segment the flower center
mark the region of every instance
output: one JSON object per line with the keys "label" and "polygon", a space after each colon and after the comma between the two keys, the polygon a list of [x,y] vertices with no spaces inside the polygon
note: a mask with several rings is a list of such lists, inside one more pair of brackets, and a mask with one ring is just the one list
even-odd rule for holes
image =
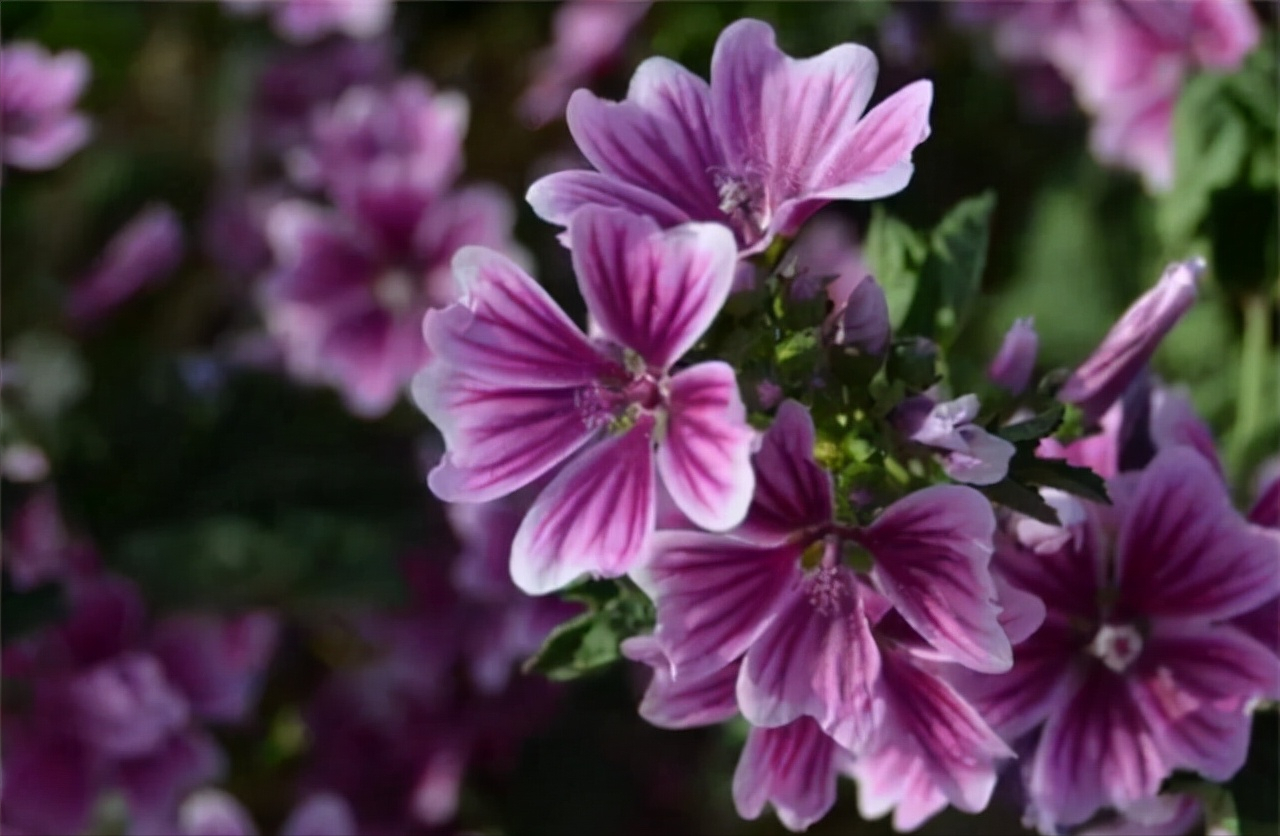
{"label": "flower center", "polygon": [[848,609],[848,602],[852,599],[854,592],[849,583],[847,574],[837,566],[825,565],[813,571],[807,579],[807,594],[809,602],[820,615],[830,617]]}
{"label": "flower center", "polygon": [[761,179],[750,173],[732,173],[714,168],[710,173],[719,198],[719,210],[728,217],[735,232],[744,242],[753,242],[762,236],[770,221],[767,198]]}
{"label": "flower center", "polygon": [[382,274],[373,285],[373,295],[380,306],[393,313],[403,313],[411,308],[417,296],[415,283],[411,275],[403,269],[391,269]]}
{"label": "flower center", "polygon": [[659,419],[659,427],[663,426],[663,414],[668,395],[668,382],[665,375],[659,375],[646,371],[632,371],[632,376],[627,380],[596,383],[580,388],[574,392],[574,405],[586,425],[593,429],[608,425],[615,434],[628,430],[641,415],[652,414]]}
{"label": "flower center", "polygon": [[1117,673],[1125,671],[1140,655],[1143,645],[1143,639],[1137,628],[1129,624],[1102,624],[1089,647],[1089,652],[1100,660],[1109,668]]}

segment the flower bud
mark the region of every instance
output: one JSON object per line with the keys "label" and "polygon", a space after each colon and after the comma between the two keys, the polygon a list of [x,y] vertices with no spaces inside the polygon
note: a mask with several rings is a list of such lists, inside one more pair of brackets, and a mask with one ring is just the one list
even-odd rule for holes
{"label": "flower bud", "polygon": [[1171,264],[1165,271],[1157,285],[1137,300],[1112,328],[1092,355],[1071,375],[1057,395],[1061,400],[1081,407],[1087,423],[1096,422],[1123,393],[1145,366],[1163,338],[1192,306],[1197,296],[1197,285],[1206,268],[1205,262],[1199,258]]}
{"label": "flower bud", "polygon": [[1015,395],[1021,394],[1027,387],[1035,366],[1038,350],[1038,336],[1034,326],[1034,320],[1028,317],[1016,320],[1007,332],[999,349],[987,370],[988,377],[997,385]]}
{"label": "flower bud", "polygon": [[850,293],[844,305],[837,314],[833,341],[836,345],[853,347],[864,353],[875,356],[882,356],[887,350],[891,334],[887,302],[883,290],[873,277],[867,275]]}

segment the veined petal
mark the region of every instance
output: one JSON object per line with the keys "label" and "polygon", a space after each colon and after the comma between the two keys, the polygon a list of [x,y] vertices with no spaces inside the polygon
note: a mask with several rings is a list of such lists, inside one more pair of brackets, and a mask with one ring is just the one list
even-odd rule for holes
{"label": "veined petal", "polygon": [[881,731],[881,740],[910,739],[929,777],[953,805],[966,812],[978,812],[986,807],[995,784],[995,760],[1014,756],[1012,752],[979,715],[950,685],[937,675],[920,667],[907,654],[888,652],[882,655],[881,674],[876,696],[885,703],[886,724]]}
{"label": "veined petal", "polygon": [[1203,818],[1204,812],[1200,799],[1193,795],[1171,795],[1165,794],[1139,802],[1118,813],[1117,817],[1079,831],[1079,836],[1167,836],[1171,834],[1189,834]]}
{"label": "veined petal", "polygon": [[1153,620],[1143,644],[1137,674],[1144,679],[1166,678],[1171,685],[1198,701],[1235,700],[1244,702],[1256,697],[1274,697],[1280,690],[1280,660],[1267,648],[1236,627],[1168,619]]}
{"label": "veined petal", "polygon": [[883,709],[873,690],[880,672],[880,653],[873,638],[855,576],[847,568],[823,567],[806,576],[801,587],[792,592],[775,620],[747,653],[738,682],[738,701],[744,716],[755,726],[779,727],[806,715],[814,718],[839,745],[856,752],[866,743],[878,723]]}
{"label": "veined petal", "polygon": [[622,655],[652,667],[653,675],[639,707],[639,714],[648,722],[661,728],[679,729],[718,724],[738,714],[735,690],[738,668],[736,664],[727,665],[701,676],[682,676],[678,681],[671,676],[671,664],[657,639],[652,636],[636,636],[623,641],[621,647]]}
{"label": "veined petal", "polygon": [[1044,602],[1039,598],[1014,586],[998,574],[993,574],[1001,610],[998,619],[1011,644],[1015,645],[1033,635],[1045,621],[1046,609]]}
{"label": "veined petal", "polygon": [[1125,679],[1097,664],[1063,709],[1051,716],[1044,728],[1031,766],[1027,789],[1041,820],[1068,827],[1085,821],[1103,806],[1123,807],[1155,794],[1169,770]]}
{"label": "veined petal", "polygon": [[753,820],[759,817],[767,803],[772,803],[783,825],[793,831],[803,831],[826,815],[836,800],[836,763],[839,747],[811,718],[803,717],[794,722],[777,728],[753,728],[749,734],[733,778],[733,795],[736,809],[743,819]]}
{"label": "veined petal", "polygon": [[512,547],[512,576],[515,584],[528,594],[542,595],[560,588],[584,573],[602,577],[619,577],[628,571],[647,554],[654,528],[656,508],[651,419],[642,421],[619,436],[600,442],[573,460],[538,497],[517,531]]}
{"label": "veined petal", "polygon": [[894,503],[863,533],[861,542],[876,559],[872,577],[909,624],[949,658],[973,669],[993,673],[1008,670],[1013,663],[1010,643],[999,623],[995,586],[989,570],[995,521],[989,502],[974,490],[956,486],[937,486],[918,491]]}
{"label": "veined petal", "polygon": [[1245,613],[1280,593],[1280,572],[1276,571],[1280,540],[1245,522],[1232,507],[1223,482],[1199,453],[1184,446],[1162,450],[1144,471],[1133,496],[1125,499],[1116,555],[1118,594],[1117,610],[1122,613],[1185,618],[1223,619]]}
{"label": "veined petal", "polygon": [[1244,766],[1248,754],[1251,718],[1242,706],[1232,706],[1230,711],[1209,704],[1187,710],[1177,695],[1169,693],[1160,679],[1133,685],[1134,696],[1147,723],[1152,730],[1155,743],[1169,771],[1183,769],[1194,771],[1214,781],[1226,782]]}
{"label": "veined petal", "polygon": [[526,388],[486,382],[457,367],[435,360],[413,379],[414,400],[445,438],[446,454],[428,476],[428,483],[435,495],[449,502],[482,502],[504,496],[536,480],[573,454],[595,434],[598,428],[584,420],[576,400],[578,390],[571,388]]}
{"label": "veined petal", "polygon": [[547,175],[534,182],[527,192],[526,199],[537,216],[550,223],[567,226],[572,215],[583,206],[597,206],[623,209],[653,219],[663,227],[675,226],[695,219],[662,196],[596,171],[568,170]]}
{"label": "veined petal", "polygon": [[654,220],[621,210],[592,207],[575,214],[568,225],[574,266],[588,310],[607,336],[638,353],[652,369],[666,370],[693,346],[720,310],[729,293],[737,263],[737,247],[729,228],[716,224],[687,224],[662,232]]}
{"label": "veined petal", "polygon": [[926,140],[930,133],[929,118],[933,95],[932,82],[917,81],[891,95],[866,114],[852,131],[843,134],[814,168],[808,191],[818,198],[868,200],[892,195],[905,187],[913,172],[912,153],[915,147]]}
{"label": "veined petal", "polygon": [[693,522],[707,530],[722,531],[741,523],[751,501],[755,480],[749,458],[754,433],[747,423],[733,368],[722,362],[705,362],[683,371],[671,378],[666,435],[659,443],[657,454],[658,471],[675,504]]}
{"label": "veined petal", "polygon": [[930,776],[922,758],[910,747],[890,740],[873,752],[862,755],[853,760],[849,773],[857,780],[858,811],[864,820],[878,819],[893,810],[893,828],[900,832],[910,832],[947,806],[948,801]]}
{"label": "veined petal", "polygon": [[853,134],[874,89],[878,69],[875,57],[866,47],[846,43],[813,57],[793,60],[777,47],[773,28],[758,20],[739,20],[725,29],[716,43],[711,65],[711,109],[729,168],[742,173],[758,172],[763,176],[766,191],[776,204],[797,196],[802,188],[823,180],[824,161],[844,137]]}
{"label": "veined petal", "polygon": [[764,548],[701,532],[660,532],[653,539],[652,556],[645,566],[633,571],[632,577],[656,604],[655,635],[670,661],[674,678],[679,680],[724,667],[747,651],[769,624],[786,593],[798,582],[800,550],[793,546]]}
{"label": "veined petal", "polygon": [[551,388],[587,384],[615,371],[617,365],[603,356],[546,293],[524,270],[499,252],[471,245],[457,251],[452,265],[462,296],[459,302],[440,310],[428,311],[424,323],[425,338],[433,356],[460,367],[475,378],[529,388]]}
{"label": "veined petal", "polygon": [[[1050,611],[1094,619],[1098,613],[1098,597],[1105,579],[1109,543],[1098,515],[1090,511],[1097,506],[1069,501],[1058,508],[1059,517],[1078,511],[1084,515],[1084,519],[1074,520],[1057,530],[1044,525],[1045,533],[1036,532],[1034,550],[997,533],[993,565],[1012,585],[1041,599]],[[1021,539],[1027,540],[1032,521],[1020,520],[1017,528]]]}
{"label": "veined petal", "polygon": [[756,476],[755,491],[746,519],[733,534],[760,543],[778,543],[809,527],[830,522],[833,514],[832,477],[814,459],[815,434],[812,419],[804,406],[788,399],[779,406],[773,423],[765,433],[752,462]]}
{"label": "veined petal", "polygon": [[710,95],[707,83],[680,65],[665,58],[650,58],[641,63],[633,75],[625,102],[606,102],[583,88],[571,95],[565,114],[571,134],[585,157],[600,171],[638,187],[662,195],[694,219],[709,220],[719,217],[717,195],[710,172],[722,163],[710,123]]}

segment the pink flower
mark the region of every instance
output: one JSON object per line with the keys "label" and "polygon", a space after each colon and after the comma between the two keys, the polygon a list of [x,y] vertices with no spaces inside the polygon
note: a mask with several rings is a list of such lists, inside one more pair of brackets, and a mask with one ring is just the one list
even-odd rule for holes
{"label": "pink flower", "polygon": [[92,271],[78,281],[72,288],[67,303],[67,314],[78,327],[94,325],[147,286],[170,277],[182,260],[184,246],[182,229],[176,213],[168,205],[156,204],[146,208],[114,236]]}
{"label": "pink flower", "polygon": [[[777,729],[808,717],[840,747],[860,756],[893,743],[917,759],[947,799],[968,811],[983,807],[994,785],[995,761],[1011,753],[955,691],[931,670],[932,660],[954,660],[978,670],[1002,671],[1012,663],[1009,641],[987,568],[995,519],[985,499],[967,487],[941,486],[914,493],[893,504],[865,529],[834,523],[831,478],[813,459],[814,428],[804,407],[785,401],[755,456],[757,491],[744,524],[727,535],[665,531],[655,539],[653,559],[632,575],[655,602],[658,616],[653,641],[670,668],[657,673],[646,702],[707,680],[725,668],[741,665],[736,682],[737,704],[748,721],[763,729]],[[869,552],[875,564],[865,577],[840,561],[846,546]],[[720,705],[703,693],[702,704]]]}
{"label": "pink flower", "polygon": [[1155,796],[1163,780],[1176,769],[1195,771],[1215,781],[1225,781],[1243,764],[1248,742],[1250,701],[1280,692],[1280,662],[1274,650],[1256,641],[1231,621],[1275,597],[1280,587],[1280,540],[1249,524],[1232,509],[1224,486],[1208,462],[1191,448],[1179,445],[1161,450],[1142,472],[1117,475],[1107,483],[1114,509],[1084,504],[1085,517],[1071,526],[1060,548],[1034,553],[1009,540],[998,549],[996,567],[1011,584],[1042,599],[1047,610],[1043,628],[1015,648],[1013,669],[1002,676],[974,677],[963,674],[962,689],[1008,740],[1042,728],[1024,775],[1033,815],[1043,829],[1080,824],[1106,805],[1122,810]]}
{"label": "pink flower", "polygon": [[572,92],[577,88],[587,86],[594,77],[604,72],[620,57],[628,37],[650,8],[650,0],[568,0],[557,9],[553,22],[553,43],[533,58],[533,77],[518,103],[519,112],[531,125],[540,126],[560,117]]}
{"label": "pink flower", "polygon": [[293,178],[306,187],[323,187],[340,203],[362,188],[412,188],[427,192],[437,191],[449,185],[462,169],[462,147],[469,116],[469,104],[465,96],[455,92],[437,92],[428,80],[409,75],[385,90],[370,85],[350,88],[330,106],[318,109],[312,116],[310,141],[287,158]]}
{"label": "pink flower", "polygon": [[742,520],[754,486],[748,458],[751,439],[732,368],[719,362],[702,363],[672,374],[672,367],[695,343],[721,308],[733,279],[736,251],[727,228],[695,223],[662,233],[654,222],[619,210],[595,209],[576,214],[569,228],[579,286],[602,339],[589,341],[526,273],[500,254],[479,248],[464,248],[453,261],[463,300],[426,316],[425,335],[433,360],[414,383],[416,400],[444,436],[447,453],[428,478],[434,493],[447,501],[479,502],[507,495],[568,462],[536,499],[517,532],[511,554],[512,578],[531,595],[551,592],[584,573],[613,577],[626,573],[646,554],[656,521],[656,472],[682,512],[703,527],[723,530]]}
{"label": "pink flower", "polygon": [[875,58],[868,49],[849,43],[808,59],[792,59],[777,48],[772,28],[757,20],[740,20],[720,35],[712,60],[710,85],[674,62],[654,57],[642,63],[633,77],[626,101],[606,102],[581,89],[570,98],[566,121],[581,151],[598,170],[560,172],[535,181],[527,196],[538,216],[564,226],[577,208],[592,204],[628,208],[669,227],[690,221],[713,221],[731,226],[744,255],[764,250],[775,235],[792,235],[817,210],[833,200],[870,200],[893,194],[906,187],[912,174],[911,151],[927,137],[932,88],[928,81],[911,84],[864,115],[878,71]]}
{"label": "pink flower", "polygon": [[19,168],[33,170],[51,169],[59,165],[88,141],[92,132],[90,120],[72,109],[90,78],[90,66],[82,53],[69,50],[53,55],[37,44],[15,41],[0,48],[0,162]]}
{"label": "pink flower", "polygon": [[281,36],[293,42],[304,43],[315,41],[330,33],[339,33],[355,38],[369,38],[385,30],[391,21],[393,10],[393,0],[223,0],[224,4],[235,12],[249,12],[265,8],[271,8],[273,25]]}
{"label": "pink flower", "polygon": [[490,186],[473,186],[437,195],[410,188],[369,186],[356,193],[341,213],[298,200],[279,203],[268,215],[268,236],[277,264],[262,290],[261,303],[269,328],[280,342],[289,371],[303,380],[329,383],[341,391],[353,411],[372,417],[387,412],[427,357],[420,330],[423,313],[430,307],[448,304],[455,297],[447,275],[450,258],[463,246],[478,244],[507,248],[514,214],[505,195]]}

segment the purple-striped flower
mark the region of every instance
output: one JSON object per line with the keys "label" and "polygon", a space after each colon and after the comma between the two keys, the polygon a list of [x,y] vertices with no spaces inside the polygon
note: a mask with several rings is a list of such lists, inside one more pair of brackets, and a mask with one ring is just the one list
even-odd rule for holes
{"label": "purple-striped flower", "polygon": [[14,42],[0,47],[0,162],[22,169],[41,170],[55,168],[87,142],[91,134],[91,125],[88,118],[72,110],[89,79],[90,67],[84,55],[75,51],[66,51],[52,55],[36,43]]}
{"label": "purple-striped flower", "polygon": [[1275,653],[1232,621],[1274,598],[1280,590],[1280,539],[1246,522],[1231,506],[1224,484],[1209,462],[1191,447],[1176,445],[1164,449],[1140,472],[1121,473],[1107,482],[1114,508],[1079,503],[1083,510],[1057,549],[1028,549],[1011,538],[998,548],[995,566],[1011,584],[1042,599],[1047,611],[1043,627],[1016,648],[1013,670],[998,677],[964,677],[963,689],[1007,740],[1041,729],[1024,774],[1033,817],[1046,832],[1086,821],[1104,806],[1123,810],[1155,796],[1163,780],[1176,769],[1196,771],[1215,781],[1225,781],[1243,764],[1248,743],[1250,701],[1280,693],[1280,661]]}
{"label": "purple-striped flower", "polygon": [[712,60],[710,84],[669,60],[654,57],[642,63],[633,77],[626,100],[618,103],[604,101],[581,89],[570,98],[566,119],[578,147],[597,170],[559,172],[533,183],[527,198],[541,218],[564,226],[577,208],[592,204],[626,208],[651,217],[665,227],[692,221],[715,221],[732,227],[739,247],[746,255],[764,250],[776,234],[791,235],[819,208],[834,200],[870,200],[893,194],[906,187],[912,174],[911,151],[927,137],[932,84],[917,81],[866,113],[878,70],[875,56],[865,47],[846,43],[809,59],[793,59],[778,49],[771,26],[756,20],[741,20],[728,27],[718,39]]}
{"label": "purple-striped flower", "polygon": [[[179,808],[177,832],[183,836],[257,836],[258,830],[250,815],[234,797],[224,791],[212,788],[205,788],[192,793]],[[306,798],[293,809],[279,830],[280,836],[348,836],[357,832],[357,825],[345,800],[331,793],[316,793]]]}
{"label": "purple-striped flower", "polygon": [[449,91],[437,92],[427,79],[409,75],[386,89],[375,86],[358,86],[350,88],[330,106],[319,109],[312,116],[310,141],[296,150],[288,158],[292,176],[305,187],[323,187],[336,201],[358,199],[360,189],[414,188],[428,193],[447,187],[462,170],[462,147],[469,116],[469,103],[464,95]]}
{"label": "purple-striped flower", "polygon": [[1119,398],[1144,369],[1164,337],[1196,302],[1198,284],[1207,267],[1201,258],[1170,264],[1153,288],[1136,300],[1110,330],[1096,350],[1071,376],[1057,393],[1060,400],[1080,406],[1087,421],[1096,422]]}
{"label": "purple-striped flower", "polygon": [[589,340],[522,269],[498,253],[478,248],[464,248],[453,261],[463,301],[427,315],[424,334],[433,358],[413,387],[419,404],[443,434],[448,451],[428,479],[435,494],[448,501],[480,502],[510,494],[568,461],[533,504],[516,535],[511,557],[512,578],[524,591],[537,595],[559,588],[584,572],[611,577],[624,574],[645,554],[655,526],[657,473],[681,511],[704,528],[724,530],[742,521],[754,486],[748,457],[751,438],[732,368],[721,362],[702,363],[672,374],[673,366],[697,341],[723,305],[733,278],[737,252],[728,229],[715,224],[693,224],[662,232],[652,220],[614,209],[592,209],[576,214],[569,228],[578,283],[601,339]]}
{"label": "purple-striped flower", "polygon": [[[1011,663],[1010,639],[1001,621],[995,585],[987,569],[995,521],[989,504],[973,489],[939,485],[910,495],[888,507],[868,528],[857,528],[834,522],[831,477],[813,460],[814,428],[805,408],[785,401],[754,457],[757,491],[744,524],[726,536],[684,531],[658,534],[650,562],[632,574],[657,605],[654,639],[670,667],[654,681],[699,681],[741,661],[736,683],[737,704],[748,721],[762,729],[776,729],[808,717],[841,748],[860,756],[892,744],[921,761],[946,798],[964,810],[983,808],[995,783],[995,761],[1011,753],[952,687],[932,670],[937,660],[951,660],[981,671],[1006,671]],[[871,556],[875,565],[864,575],[842,561],[849,550]]]}
{"label": "purple-striped flower", "polygon": [[268,217],[268,236],[277,264],[263,288],[261,302],[269,328],[280,342],[289,371],[304,380],[330,383],[341,391],[352,410],[365,416],[386,413],[427,356],[420,329],[425,310],[451,302],[455,294],[448,274],[450,259],[462,246],[480,244],[509,250],[513,212],[505,194],[490,186],[473,186],[437,195],[414,188],[374,188],[367,184],[339,212],[302,201],[286,201],[273,208]]}

